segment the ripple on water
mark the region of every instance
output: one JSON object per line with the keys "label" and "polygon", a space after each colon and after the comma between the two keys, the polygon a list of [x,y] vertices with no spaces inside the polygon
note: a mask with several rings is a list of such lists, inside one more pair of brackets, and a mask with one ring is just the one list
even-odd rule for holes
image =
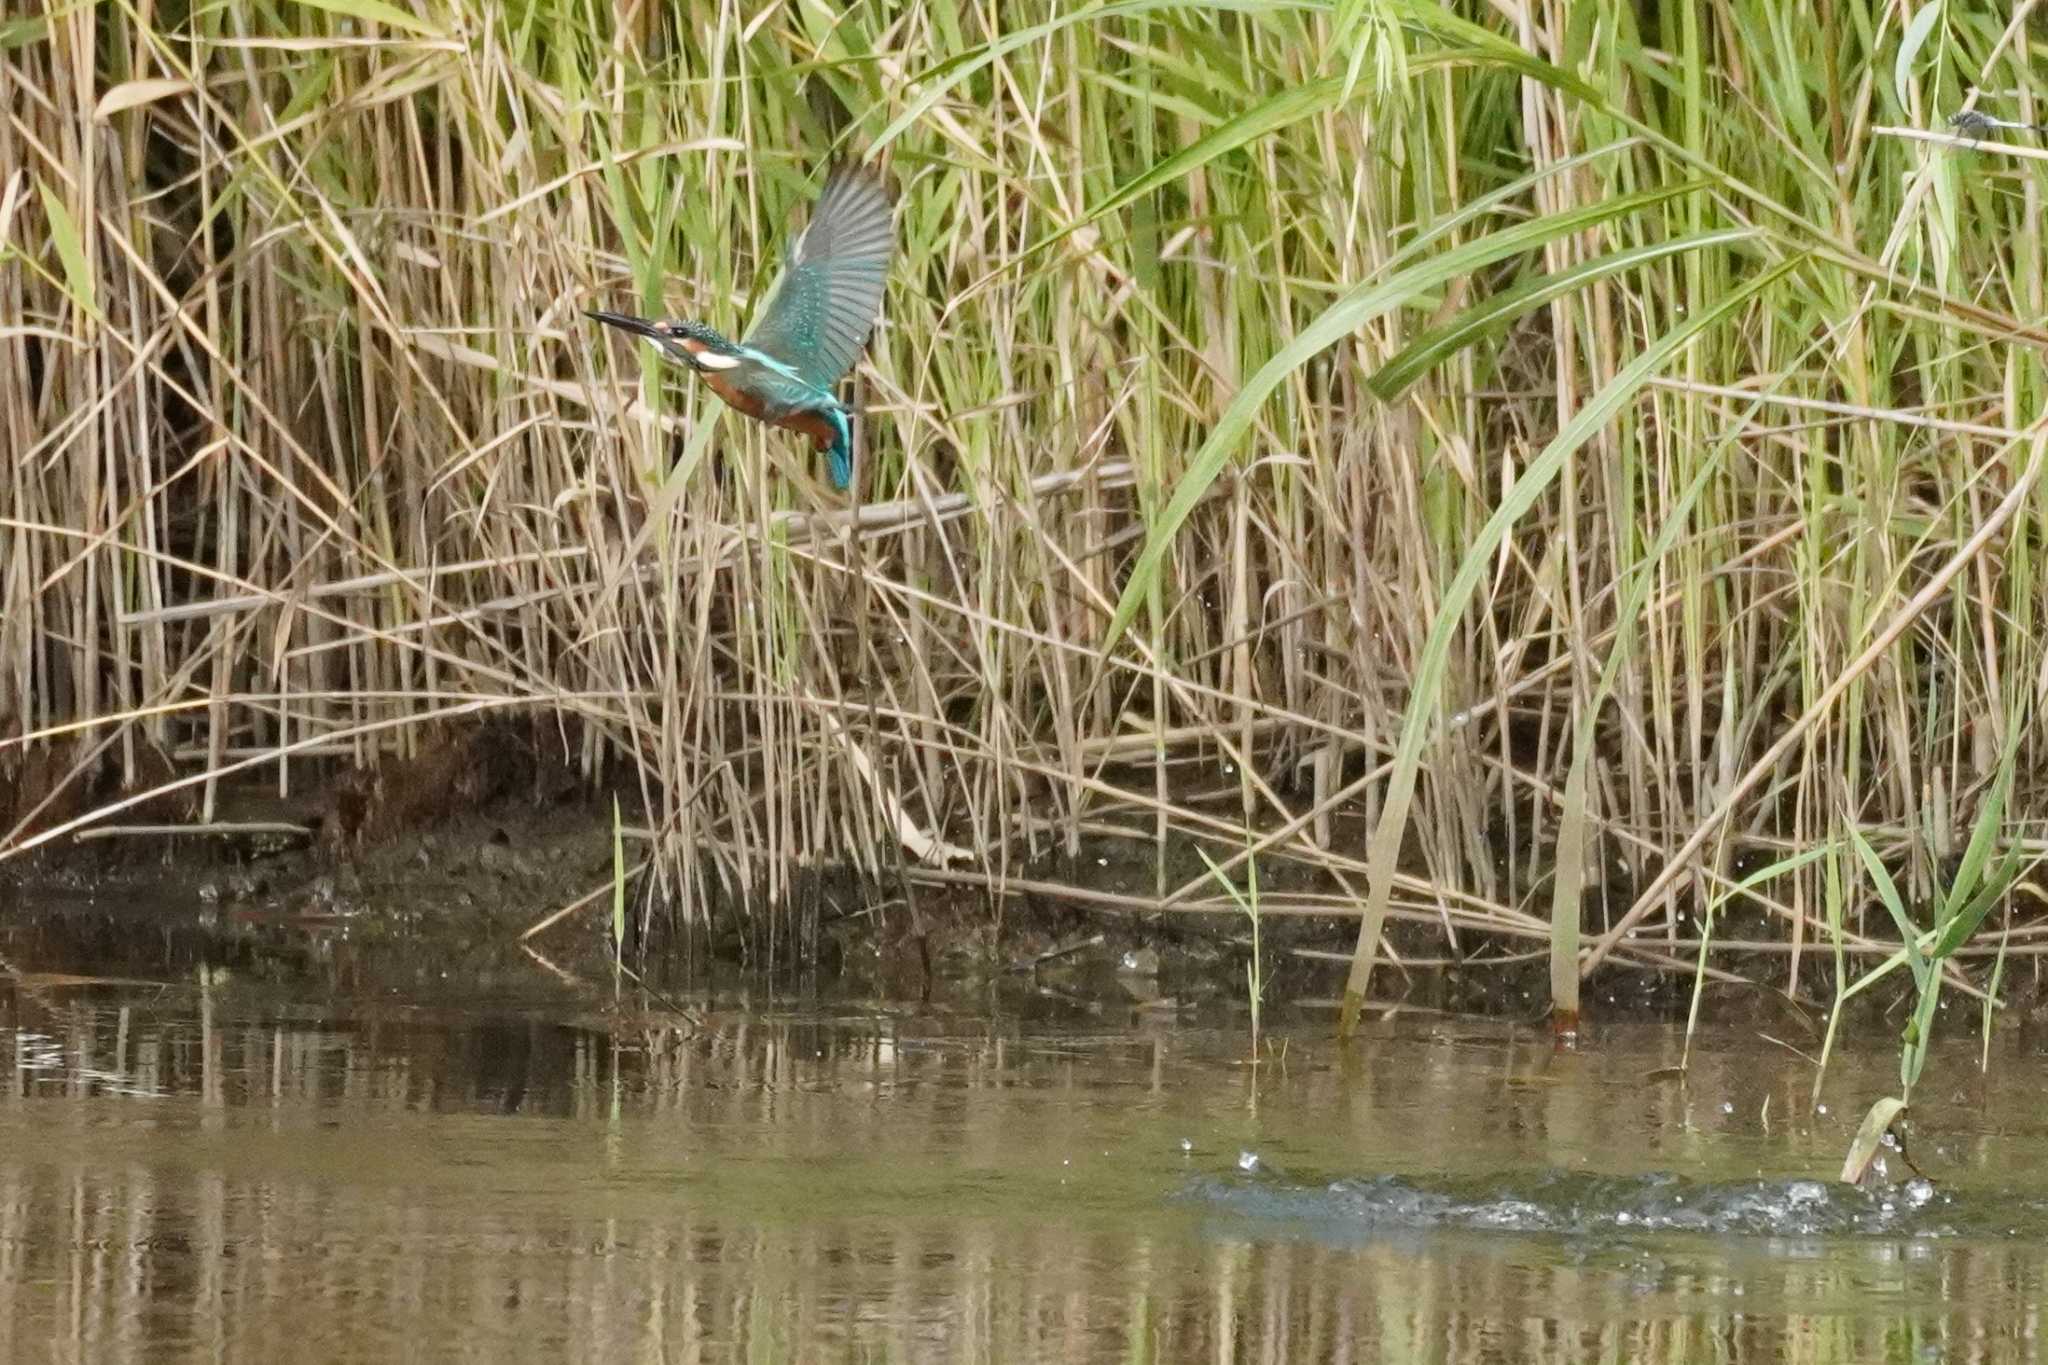
{"label": "ripple on water", "polygon": [[1661,1173],[1626,1176],[1540,1173],[1441,1180],[1389,1174],[1304,1184],[1261,1165],[1240,1163],[1240,1173],[1196,1178],[1181,1197],[1220,1214],[1266,1224],[1265,1233],[1288,1230],[1309,1239],[1356,1243],[1384,1233],[1439,1229],[1592,1237],[1646,1232],[1774,1237],[2038,1237],[2048,1234],[2048,1206],[2038,1197],[1940,1190],[1924,1179],[1871,1190],[1805,1178],[1707,1182]]}

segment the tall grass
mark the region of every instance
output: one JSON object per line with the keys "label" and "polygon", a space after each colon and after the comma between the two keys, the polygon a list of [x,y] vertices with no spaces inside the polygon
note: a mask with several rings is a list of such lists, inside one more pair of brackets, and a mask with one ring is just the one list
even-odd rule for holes
{"label": "tall grass", "polygon": [[[690,913],[717,893],[778,906],[806,862],[850,862],[879,877],[1005,885],[1102,836],[1158,850],[1152,907],[1228,908],[1170,849],[1187,838],[1329,879],[1294,909],[1363,908],[1354,1009],[1386,915],[1555,939],[1557,1007],[1575,1015],[1578,969],[1610,957],[1683,962],[1688,910],[1732,886],[1740,857],[1832,850],[1747,895],[1775,918],[1787,989],[1803,987],[1817,925],[1872,949],[1849,826],[1922,898],[2011,746],[2016,814],[2044,757],[2030,732],[2048,673],[2034,541],[2043,533],[2039,156],[1931,132],[1981,84],[1990,112],[2035,119],[2024,49],[1986,16],[1866,5],[1428,7],[1389,0],[637,6],[281,0],[251,7],[54,6],[0,23],[0,425],[0,766],[61,750],[78,772],[163,747],[210,811],[222,779],[301,780],[291,759],[402,752],[435,717],[542,707],[593,776],[614,762],[651,805],[666,900]],[[736,331],[764,297],[821,164],[842,152],[885,158],[902,186],[900,266],[863,366],[860,502],[834,500],[798,443],[735,418],[581,322],[588,304],[697,315]],[[56,821],[17,811],[0,849],[19,853],[106,806]],[[1938,789],[1949,831],[1921,818]]]}

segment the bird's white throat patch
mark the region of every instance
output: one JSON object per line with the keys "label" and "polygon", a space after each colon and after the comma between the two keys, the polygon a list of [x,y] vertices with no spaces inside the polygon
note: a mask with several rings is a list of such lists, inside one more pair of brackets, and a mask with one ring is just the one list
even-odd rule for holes
{"label": "bird's white throat patch", "polygon": [[694,353],[693,360],[702,369],[722,371],[733,369],[741,364],[741,357],[725,355],[706,350]]}

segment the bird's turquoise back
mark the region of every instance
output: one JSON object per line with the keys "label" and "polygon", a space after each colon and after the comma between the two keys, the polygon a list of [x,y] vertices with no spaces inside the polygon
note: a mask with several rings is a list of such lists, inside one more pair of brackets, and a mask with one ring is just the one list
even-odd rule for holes
{"label": "bird's turquoise back", "polygon": [[851,367],[872,330],[879,311],[893,247],[892,203],[887,184],[877,170],[844,162],[829,176],[810,222],[791,255],[785,277],[758,324],[746,338],[746,345],[786,365],[804,380],[829,393]]}

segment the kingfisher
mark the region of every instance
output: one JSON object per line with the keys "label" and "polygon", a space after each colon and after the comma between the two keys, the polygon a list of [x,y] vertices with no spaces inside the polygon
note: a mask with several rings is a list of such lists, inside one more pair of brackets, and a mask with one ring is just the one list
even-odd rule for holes
{"label": "kingfisher", "polygon": [[852,481],[852,409],[833,393],[866,344],[879,311],[893,248],[893,196],[882,172],[845,160],[831,168],[811,220],[791,253],[783,281],[745,341],[737,344],[701,322],[651,320],[607,311],[585,310],[590,318],[644,339],[662,355],[697,372],[720,398],[745,415],[810,437],[816,449],[828,451],[832,485],[843,492]]}

